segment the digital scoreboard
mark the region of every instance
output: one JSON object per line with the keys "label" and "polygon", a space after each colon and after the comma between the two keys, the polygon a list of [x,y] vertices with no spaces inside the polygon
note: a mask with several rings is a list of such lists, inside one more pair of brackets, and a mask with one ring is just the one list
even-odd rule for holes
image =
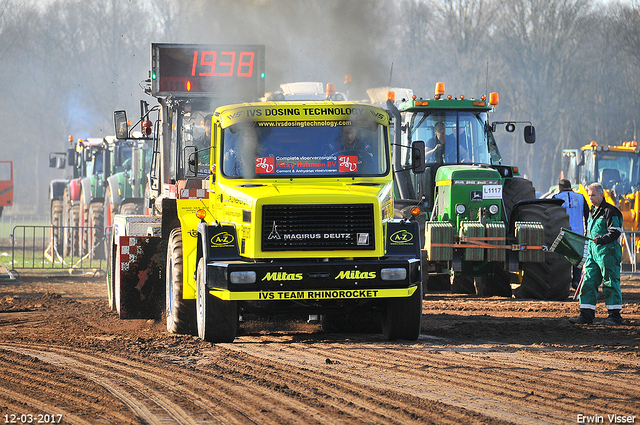
{"label": "digital scoreboard", "polygon": [[193,97],[216,96],[231,96],[241,98],[246,101],[256,100],[264,95],[264,63],[265,49],[264,45],[217,45],[152,43],[151,54],[151,87],[153,96]]}

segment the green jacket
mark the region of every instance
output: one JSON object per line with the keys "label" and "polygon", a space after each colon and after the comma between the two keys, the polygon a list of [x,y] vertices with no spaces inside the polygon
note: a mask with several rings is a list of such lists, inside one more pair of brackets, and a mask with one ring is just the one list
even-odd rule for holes
{"label": "green jacket", "polygon": [[621,246],[618,240],[621,234],[623,220],[621,212],[614,206],[603,200],[599,207],[591,209],[590,215],[587,226],[587,236],[593,241],[589,245],[589,255],[597,262],[601,264],[605,262],[620,263],[622,258],[622,253]]}

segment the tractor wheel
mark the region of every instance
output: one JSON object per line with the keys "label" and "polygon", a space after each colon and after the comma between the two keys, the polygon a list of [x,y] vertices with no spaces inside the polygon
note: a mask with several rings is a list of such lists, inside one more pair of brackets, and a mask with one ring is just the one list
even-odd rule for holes
{"label": "tractor wheel", "polygon": [[427,276],[426,287],[427,291],[430,292],[447,291],[447,292],[452,290],[451,285],[451,279],[449,274],[439,274],[435,275]]}
{"label": "tractor wheel", "polygon": [[414,292],[410,297],[400,298],[391,298],[387,300],[386,310],[382,315],[382,331],[385,339],[390,340],[402,339],[407,340],[415,340],[420,336],[423,301],[422,281]]}
{"label": "tractor wheel", "polygon": [[69,256],[72,246],[71,241],[73,231],[70,227],[70,219],[71,203],[68,188],[65,188],[63,193],[62,208],[63,206],[62,220],[62,224],[63,228],[62,231],[63,253],[64,256]]}
{"label": "tractor wheel", "polygon": [[103,204],[94,202],[90,204],[89,208],[88,227],[89,225],[88,233],[89,237],[87,243],[88,250],[92,253],[91,257],[92,259],[103,260],[105,257],[105,253],[103,240],[104,230],[104,221]]}
{"label": "tractor wheel", "polygon": [[106,277],[107,289],[108,305],[112,311],[116,311],[115,288],[115,256],[117,252],[117,246],[113,242],[113,234],[110,232],[106,242],[106,252],[107,256],[106,260],[107,264],[107,270]]}
{"label": "tractor wheel", "polygon": [[182,234],[180,227],[171,230],[168,243],[165,278],[166,284],[166,298],[165,309],[167,330],[172,333],[195,335],[197,330],[195,321],[196,307],[195,299],[183,299],[183,267]]}
{"label": "tractor wheel", "polygon": [[515,178],[506,180],[503,187],[503,199],[505,216],[508,222],[512,210],[516,203],[523,200],[534,199],[536,198],[534,188],[531,181],[523,178]]}
{"label": "tractor wheel", "polygon": [[79,209],[79,224],[78,222],[79,230],[78,234],[79,236],[79,253],[81,257],[88,253],[90,248],[89,243],[89,204],[86,200],[84,193],[82,193],[80,198]]}
{"label": "tractor wheel", "polygon": [[483,288],[483,295],[488,297],[495,296],[512,298],[511,277],[500,265],[495,264],[494,267],[493,275],[483,277],[484,281],[481,285]]}
{"label": "tractor wheel", "polygon": [[67,235],[65,238],[65,256],[69,256],[71,257],[79,255],[79,249],[78,245],[79,241],[79,233],[78,229],[79,223],[79,205],[74,205],[69,208],[68,225],[66,229]]}
{"label": "tractor wheel", "polygon": [[381,318],[379,313],[372,311],[362,311],[360,312],[354,312],[347,314],[332,313],[323,315],[321,319],[321,325],[324,332],[329,333],[356,333],[363,334],[380,333],[381,329],[380,322]]}
{"label": "tractor wheel", "polygon": [[63,243],[62,227],[63,213],[63,208],[62,201],[58,200],[52,200],[51,205],[51,239],[52,247],[55,247],[57,253],[62,255]]}
{"label": "tractor wheel", "polygon": [[219,299],[208,293],[206,286],[205,266],[206,267],[204,258],[200,258],[198,263],[196,275],[197,285],[197,332],[199,337],[204,340],[210,342],[233,342],[237,333],[239,323],[238,318],[237,301],[226,301]]}
{"label": "tractor wheel", "polygon": [[[458,276],[452,275],[450,278],[450,285],[452,293],[461,294],[476,294],[476,290],[475,281],[473,277],[465,276]],[[483,295],[482,293],[478,295]]]}
{"label": "tractor wheel", "polygon": [[[559,254],[552,252],[545,252],[545,261],[541,263],[523,263],[523,275],[520,287],[514,292],[517,298],[531,298],[543,300],[561,301],[567,299],[571,288],[571,264]],[[531,204],[520,209],[517,219],[519,221],[541,222],[544,227],[544,244],[550,247],[562,227],[569,228],[569,218],[564,207],[557,205]]]}
{"label": "tractor wheel", "polygon": [[104,213],[104,224],[105,228],[113,225],[113,218],[116,213],[118,213],[117,209],[117,205],[114,204],[112,195],[110,187],[105,190]]}
{"label": "tractor wheel", "polygon": [[124,215],[130,216],[131,215],[141,215],[142,213],[141,208],[140,210],[139,206],[134,203],[124,203],[120,208],[120,210],[119,214]]}

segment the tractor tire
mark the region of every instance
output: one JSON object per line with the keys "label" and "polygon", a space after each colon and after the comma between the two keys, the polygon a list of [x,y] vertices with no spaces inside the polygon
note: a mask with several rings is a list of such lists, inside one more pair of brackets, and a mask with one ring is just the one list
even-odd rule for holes
{"label": "tractor tire", "polygon": [[79,227],[79,205],[74,205],[69,208],[68,224],[66,228],[65,245],[64,252],[65,250],[65,257],[70,257],[79,256]]}
{"label": "tractor tire", "polygon": [[[545,261],[541,263],[524,263],[522,267],[523,273],[521,284],[515,291],[516,298],[532,298],[541,300],[562,301],[568,298],[571,287],[571,264],[562,256],[553,252],[545,252]],[[524,206],[520,209],[517,219],[519,221],[541,222],[544,227],[544,244],[550,247],[562,227],[569,228],[569,218],[564,207],[556,205],[532,204]]]}
{"label": "tractor tire", "polygon": [[88,250],[92,253],[90,258],[98,260],[102,260],[106,259],[105,246],[103,239],[104,235],[104,219],[103,204],[94,202],[90,204],[89,208],[88,225],[89,226],[88,233],[89,237],[87,243]]}
{"label": "tractor tire", "polygon": [[[450,278],[450,282],[451,292],[457,294],[476,294],[475,278],[467,276],[458,276],[452,275]],[[482,293],[478,295],[483,295]]]}
{"label": "tractor tire", "polygon": [[105,190],[104,207],[104,224],[105,228],[108,227],[113,226],[113,219],[114,215],[118,213],[117,208],[119,207],[113,203],[113,198],[110,187]]}
{"label": "tractor tire", "polygon": [[531,181],[523,178],[518,177],[516,178],[506,180],[503,187],[503,202],[506,221],[504,222],[508,222],[512,210],[516,203],[523,200],[534,199],[536,198],[534,188]]}
{"label": "tractor tire", "polygon": [[82,193],[80,198],[79,209],[79,224],[78,222],[79,230],[79,253],[81,257],[88,253],[90,249],[89,242],[89,204],[90,203],[86,202],[84,193]]}
{"label": "tractor tire", "polygon": [[321,320],[321,324],[322,328],[325,333],[348,333],[369,334],[381,332],[381,318],[379,312],[369,311],[361,311],[347,314],[334,313],[322,315]]}
{"label": "tractor tire", "polygon": [[125,203],[120,207],[120,211],[119,214],[121,215],[125,215],[129,216],[134,215],[141,215],[142,213],[141,208],[137,205],[134,203]]}
{"label": "tractor tire", "polygon": [[495,264],[493,274],[482,278],[485,281],[478,285],[478,286],[483,288],[483,293],[482,295],[490,297],[495,296],[511,298],[513,294],[511,286],[511,276],[499,265]]}
{"label": "tractor tire", "polygon": [[386,310],[382,315],[382,332],[385,339],[390,340],[395,340],[399,339],[408,340],[417,340],[420,335],[423,303],[423,293],[422,282],[420,282],[417,288],[410,297],[402,298],[391,298],[387,300]]}
{"label": "tractor tire", "polygon": [[62,254],[63,244],[63,230],[62,226],[63,214],[63,208],[62,201],[58,200],[52,200],[51,205],[51,246],[55,248],[55,249],[58,254]]}
{"label": "tractor tire", "polygon": [[115,286],[115,258],[117,251],[117,246],[113,242],[113,234],[110,232],[106,242],[106,252],[107,256],[106,260],[107,266],[106,280],[107,286],[107,295],[109,308],[113,311],[116,311]]}
{"label": "tractor tire", "polygon": [[197,287],[197,296],[196,300],[197,308],[197,336],[206,341],[218,343],[233,342],[238,330],[239,319],[237,305],[237,301],[224,301],[208,293],[206,285],[205,267],[206,267],[204,258],[200,258],[198,263],[196,275]]}
{"label": "tractor tire", "polygon": [[181,228],[179,227],[172,230],[169,237],[167,252],[166,269],[165,275],[166,289],[165,311],[167,330],[171,333],[193,335],[197,335],[196,320],[196,300],[190,299],[183,299],[183,267],[182,234]]}
{"label": "tractor tire", "polygon": [[452,290],[451,285],[451,279],[449,274],[436,274],[438,275],[427,276],[426,287],[427,292],[439,292],[446,291],[448,292]]}

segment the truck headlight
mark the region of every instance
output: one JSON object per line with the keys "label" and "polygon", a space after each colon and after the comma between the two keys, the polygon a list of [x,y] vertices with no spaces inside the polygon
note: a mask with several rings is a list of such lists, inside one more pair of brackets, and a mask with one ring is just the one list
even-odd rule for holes
{"label": "truck headlight", "polygon": [[407,272],[405,268],[386,268],[381,270],[381,279],[389,281],[398,280],[405,280],[407,276]]}
{"label": "truck headlight", "polygon": [[491,204],[489,207],[489,213],[493,215],[497,214],[499,210],[499,207],[495,204]]}
{"label": "truck headlight", "polygon": [[230,272],[230,282],[234,284],[250,284],[256,282],[256,273],[253,271],[240,271],[236,272]]}
{"label": "truck headlight", "polygon": [[456,213],[460,215],[465,213],[466,211],[466,206],[463,204],[456,204],[455,209]]}

